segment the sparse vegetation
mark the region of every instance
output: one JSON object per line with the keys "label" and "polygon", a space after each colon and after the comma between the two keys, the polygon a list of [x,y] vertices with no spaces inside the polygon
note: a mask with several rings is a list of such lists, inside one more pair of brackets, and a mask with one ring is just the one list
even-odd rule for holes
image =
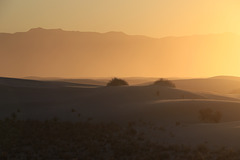
{"label": "sparse vegetation", "polygon": [[11,115],[12,119],[14,119],[14,121],[17,117],[16,113],[13,112]]}
{"label": "sparse vegetation", "polygon": [[[36,159],[40,160],[51,159],[60,159],[64,160],[73,159],[87,159],[91,160],[96,159],[114,159],[118,160],[127,159],[133,160],[134,159],[144,160],[153,159],[161,159],[165,160],[172,159],[184,160],[221,159],[240,159],[240,152],[237,150],[229,149],[225,147],[215,149],[211,149],[205,144],[201,144],[196,146],[176,145],[165,145],[147,140],[142,132],[138,131],[136,124],[131,122],[124,125],[111,122],[109,123],[90,123],[86,121],[72,122],[55,121],[54,119],[45,121],[24,120],[14,121],[12,116],[7,120],[0,120],[0,159],[9,159],[13,160],[24,159]],[[174,138],[174,134],[170,131],[170,136]]]}
{"label": "sparse vegetation", "polygon": [[162,78],[158,80],[153,83],[153,85],[156,85],[170,87],[175,88],[176,86],[173,82],[167,79],[164,79]]}
{"label": "sparse vegetation", "polygon": [[210,108],[204,108],[206,109],[201,109],[199,112],[200,116],[200,120],[206,123],[214,123],[212,122],[216,123],[219,123],[222,117],[222,114],[218,111],[214,111]]}
{"label": "sparse vegetation", "polygon": [[178,126],[180,126],[182,124],[178,121],[176,121],[175,125]]}
{"label": "sparse vegetation", "polygon": [[92,121],[94,119],[90,117],[86,119],[88,120],[86,121]]}
{"label": "sparse vegetation", "polygon": [[128,85],[128,84],[125,80],[117,78],[114,78],[110,80],[107,84],[107,86],[121,86]]}

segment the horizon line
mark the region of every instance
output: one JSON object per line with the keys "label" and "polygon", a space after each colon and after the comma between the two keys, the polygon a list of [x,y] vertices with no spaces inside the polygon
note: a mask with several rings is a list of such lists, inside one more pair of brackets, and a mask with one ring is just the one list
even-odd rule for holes
{"label": "horizon line", "polygon": [[32,30],[57,30],[67,32],[72,32],[89,33],[95,33],[102,34],[115,33],[119,33],[124,34],[130,36],[142,36],[150,38],[158,39],[167,38],[173,38],[184,37],[201,36],[217,35],[226,34],[231,34],[235,35],[240,36],[238,33],[226,31],[226,32],[213,33],[197,34],[181,35],[171,35],[159,37],[153,37],[148,35],[138,34],[130,34],[123,31],[113,31],[115,30],[105,32],[91,31],[72,30],[67,30],[60,28],[50,28],[38,27],[34,27],[32,28],[31,28],[26,31],[7,32],[4,32],[0,31],[0,34],[11,34],[22,33],[26,33]]}

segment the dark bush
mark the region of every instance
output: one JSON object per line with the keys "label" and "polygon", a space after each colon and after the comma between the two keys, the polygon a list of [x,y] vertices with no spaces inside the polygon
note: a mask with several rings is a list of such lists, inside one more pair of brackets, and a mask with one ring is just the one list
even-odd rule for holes
{"label": "dark bush", "polygon": [[161,78],[161,79],[158,80],[153,83],[153,85],[165,86],[175,88],[176,87],[174,83],[171,81],[170,80]]}
{"label": "dark bush", "polygon": [[118,78],[114,78],[110,80],[107,84],[107,86],[119,86],[128,85],[128,83],[124,80]]}
{"label": "dark bush", "polygon": [[210,123],[212,122],[216,123],[220,122],[221,118],[222,118],[222,114],[218,111],[213,111],[213,110],[209,108],[204,108],[206,109],[203,109],[199,111],[200,115],[200,120],[206,123]]}

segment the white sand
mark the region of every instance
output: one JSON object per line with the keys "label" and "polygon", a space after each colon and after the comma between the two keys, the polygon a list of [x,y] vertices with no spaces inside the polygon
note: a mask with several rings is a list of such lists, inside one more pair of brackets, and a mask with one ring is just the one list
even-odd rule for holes
{"label": "white sand", "polygon": [[[186,144],[195,145],[204,143],[209,146],[217,146],[240,147],[238,141],[240,137],[240,99],[220,94],[191,92],[173,88],[154,86],[136,86],[114,87],[79,88],[73,87],[47,88],[35,87],[17,87],[1,86],[1,98],[0,105],[1,106],[0,119],[11,116],[13,112],[17,114],[17,119],[37,119],[44,120],[56,117],[62,120],[86,120],[91,117],[93,122],[104,121],[113,121],[122,122],[135,121],[139,127],[139,131],[143,131],[152,140],[170,144]],[[219,123],[204,123],[200,118],[200,110],[208,108],[220,112],[222,116]],[[141,127],[141,121],[149,122],[148,127]],[[155,128],[163,127],[164,131]],[[74,108],[74,112],[70,111]],[[19,113],[16,111],[20,109]]]}

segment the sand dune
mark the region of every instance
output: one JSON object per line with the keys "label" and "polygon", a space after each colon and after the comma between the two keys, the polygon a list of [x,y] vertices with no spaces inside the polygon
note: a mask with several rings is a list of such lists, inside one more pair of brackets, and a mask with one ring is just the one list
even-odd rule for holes
{"label": "sand dune", "polygon": [[[208,92],[218,94],[226,94],[233,93],[237,93],[237,90],[239,90],[240,82],[240,77],[228,76],[215,76],[217,77],[203,78],[183,78],[175,77],[177,78],[171,77],[173,78],[164,77],[162,78],[166,78],[174,82],[176,86],[180,89],[187,90],[195,92]],[[144,86],[152,84],[155,81],[159,79],[159,77],[145,78],[140,78],[142,77],[136,78],[131,78],[125,77],[127,78],[123,78],[131,84],[131,85],[135,85]]]}
{"label": "sand dune", "polygon": [[97,87],[99,85],[89,84],[82,84],[71,82],[67,82],[56,80],[57,81],[53,81],[45,80],[47,81],[40,80],[42,81],[38,80],[22,79],[12,78],[0,77],[0,84],[1,86],[18,87],[37,87],[41,88],[46,87],[60,87],[75,86],[88,87],[86,86],[93,87],[93,86]]}
{"label": "sand dune", "polygon": [[[216,76],[216,77],[192,79],[193,78],[166,78],[172,81],[176,84],[177,88],[190,91],[197,92],[205,92],[206,94],[210,93],[211,94],[218,94],[219,96],[224,95],[224,96],[228,94],[238,94],[239,92],[240,81],[240,77],[228,76]],[[30,79],[34,78],[36,80],[45,81],[49,81],[58,82],[56,81],[64,82],[68,82],[81,85],[84,84],[88,85],[92,85],[105,86],[110,78],[106,78],[84,79],[72,79],[56,78],[58,77],[53,78],[31,77],[30,77],[26,79]],[[150,85],[155,81],[159,79],[159,77],[125,77],[127,78],[123,78],[131,85],[138,86],[145,86]]]}
{"label": "sand dune", "polygon": [[[5,117],[3,112],[0,113],[4,118],[17,110],[18,108],[23,110],[21,118],[30,116],[35,118],[39,117],[41,120],[44,117],[52,118],[54,116],[63,117],[63,119],[78,119],[72,116],[71,109],[73,108],[85,118],[90,117],[100,117],[104,119],[109,119],[109,116],[114,118],[134,114],[144,117],[150,118],[155,116],[147,116],[147,113],[155,112],[152,114],[154,114],[161,119],[170,119],[174,121],[199,122],[198,112],[200,108],[204,108],[208,107],[226,114],[222,120],[225,121],[233,121],[240,120],[237,115],[239,113],[238,109],[239,103],[238,104],[239,99],[220,95],[195,92],[191,92],[179,89],[151,85],[147,86],[135,86],[113,87],[84,87],[87,85],[82,85],[75,86],[71,83],[60,83],[62,85],[56,85],[59,87],[49,87],[50,85],[54,86],[59,83],[49,82],[15,79],[7,79],[1,78],[0,94],[2,99],[0,103],[2,110],[6,110]],[[183,119],[179,118],[179,119],[171,117],[176,114],[180,114]],[[236,115],[231,117],[227,118],[230,115]],[[188,121],[184,119],[190,119]],[[142,115],[139,113],[143,112]],[[167,117],[163,115],[168,115]]]}
{"label": "sand dune", "polygon": [[[203,144],[210,147],[223,146],[240,148],[238,141],[240,133],[240,99],[219,94],[192,92],[180,89],[150,85],[144,86],[133,86],[111,87],[100,86],[90,87],[85,87],[80,84],[77,86],[66,83],[39,81],[4,78],[0,78],[0,103],[1,109],[0,116],[0,120],[10,117],[14,114],[17,119],[47,120],[56,119],[66,121],[83,121],[100,122],[135,123],[138,131],[145,133],[145,137],[153,141],[162,144],[176,144],[193,145]],[[202,117],[201,110],[211,110],[211,114],[220,113],[218,121],[205,121]]]}
{"label": "sand dune", "polygon": [[174,83],[180,88],[185,90],[196,91],[214,92],[219,93],[230,93],[234,90],[238,89],[240,85],[240,81],[235,79],[227,79],[209,78],[204,78],[200,79],[192,79],[178,80],[174,80]]}

